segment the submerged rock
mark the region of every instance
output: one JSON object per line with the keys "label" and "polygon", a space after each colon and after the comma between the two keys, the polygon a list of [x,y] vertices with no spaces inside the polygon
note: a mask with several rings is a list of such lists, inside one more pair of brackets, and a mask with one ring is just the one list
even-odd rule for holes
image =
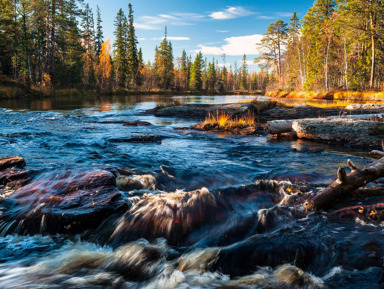
{"label": "submerged rock", "polygon": [[151,126],[152,124],[148,122],[144,121],[127,121],[129,122],[125,122],[121,125],[126,126],[135,126],[133,127],[142,126]]}
{"label": "submerged rock", "polygon": [[0,199],[0,206],[5,210],[0,220],[9,224],[6,231],[1,233],[35,234],[40,233],[44,234],[67,233],[71,234],[80,233],[86,230],[95,228],[108,217],[118,212],[128,209],[129,205],[123,198],[121,194],[116,187],[116,180],[112,173],[105,171],[95,171],[87,173],[76,173],[68,171],[58,173],[52,173],[43,175],[33,182],[19,189],[5,199]]}
{"label": "submerged rock", "polygon": [[215,196],[209,192],[207,188],[202,189],[190,192],[177,191],[173,193],[149,194],[144,195],[118,222],[116,227],[112,235],[112,241],[117,244],[124,243],[142,237],[153,239],[163,237],[167,239],[170,244],[177,244],[186,240],[189,234],[203,226],[217,222],[219,218],[220,206],[219,202]]}
{"label": "submerged rock", "polygon": [[116,183],[119,190],[126,191],[136,190],[147,189],[155,189],[156,182],[156,178],[154,176],[150,175],[137,175],[129,176],[121,175],[116,178]]}
{"label": "submerged rock", "polygon": [[162,137],[158,135],[150,134],[146,134],[148,135],[141,135],[133,136],[125,138],[113,138],[109,139],[109,142],[116,143],[161,143],[162,141]]}
{"label": "submerged rock", "polygon": [[251,106],[250,104],[232,104],[216,105],[194,104],[188,104],[190,105],[185,105],[166,107],[161,107],[153,109],[147,111],[147,113],[153,114],[158,117],[170,117],[193,118],[204,118],[210,114],[220,111],[226,114],[234,115],[241,114],[246,114],[249,110]]}
{"label": "submerged rock", "polygon": [[32,172],[27,170],[22,170],[26,163],[24,159],[18,156],[14,156],[12,157],[8,157],[0,158],[0,195],[4,194],[4,190],[14,190],[22,186],[27,183],[30,179]]}

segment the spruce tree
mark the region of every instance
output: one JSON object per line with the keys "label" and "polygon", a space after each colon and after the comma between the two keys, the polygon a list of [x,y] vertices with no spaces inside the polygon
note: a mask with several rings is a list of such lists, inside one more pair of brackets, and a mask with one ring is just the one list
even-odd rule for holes
{"label": "spruce tree", "polygon": [[242,61],[241,76],[241,88],[245,90],[249,89],[248,88],[247,78],[248,76],[248,68],[247,63],[246,56],[244,53]]}
{"label": "spruce tree", "polygon": [[128,82],[129,86],[133,86],[135,88],[138,84],[138,76],[139,62],[137,48],[137,44],[138,42],[135,34],[134,21],[132,6],[129,2],[128,6],[129,10],[128,18],[128,22],[127,49],[127,53],[128,75]]}
{"label": "spruce tree", "polygon": [[115,28],[114,34],[116,39],[113,45],[114,49],[114,54],[113,61],[114,65],[115,83],[117,87],[122,88],[126,87],[127,73],[128,68],[127,65],[126,37],[127,33],[127,23],[126,18],[122,9],[119,9],[116,17],[114,22]]}
{"label": "spruce tree", "polygon": [[170,88],[174,78],[174,74],[173,53],[172,44],[167,39],[167,28],[166,26],[164,37],[158,48],[156,47],[155,61],[156,73],[158,84],[160,88],[166,89]]}
{"label": "spruce tree", "polygon": [[190,87],[193,90],[201,91],[203,87],[203,81],[202,77],[203,69],[203,56],[201,52],[199,52],[196,56],[193,64],[191,68]]}
{"label": "spruce tree", "polygon": [[101,14],[99,6],[97,6],[97,18],[96,27],[95,46],[95,54],[97,59],[99,59],[99,55],[101,51],[101,47],[104,41],[103,38],[103,30],[102,23]]}

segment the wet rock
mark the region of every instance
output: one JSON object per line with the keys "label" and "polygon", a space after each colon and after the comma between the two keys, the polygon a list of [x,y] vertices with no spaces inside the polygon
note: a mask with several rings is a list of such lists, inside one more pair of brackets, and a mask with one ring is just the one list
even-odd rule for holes
{"label": "wet rock", "polygon": [[71,234],[80,233],[86,230],[96,228],[100,223],[113,214],[126,210],[129,206],[116,187],[116,180],[112,173],[105,171],[95,171],[88,173],[77,173],[66,171],[59,173],[52,173],[43,175],[33,182],[19,189],[5,199],[0,199],[0,207],[4,207],[5,211],[2,217],[2,221],[9,224],[5,233],[34,234],[40,233],[44,234],[67,233]]}
{"label": "wet rock", "polygon": [[293,122],[293,129],[299,138],[329,142],[334,143],[347,143],[352,145],[376,148],[381,146],[381,138],[376,136],[371,135],[372,131],[378,126],[378,123],[369,121],[346,119],[303,119],[301,120],[297,120]]}
{"label": "wet rock", "polygon": [[26,164],[24,159],[18,156],[13,156],[11,157],[6,157],[0,158],[0,170],[3,170],[9,168],[15,167],[19,168],[23,168],[25,165]]}
{"label": "wet rock", "polygon": [[117,226],[112,235],[112,241],[116,244],[124,243],[142,237],[149,239],[153,239],[161,237],[166,238],[170,244],[178,244],[186,241],[189,234],[203,226],[211,224],[217,221],[220,217],[220,205],[216,197],[205,188],[190,192],[177,191],[173,193],[149,194],[144,195],[117,223]]}
{"label": "wet rock", "polygon": [[162,137],[157,135],[149,134],[147,135],[139,135],[126,138],[113,138],[109,139],[109,142],[116,143],[161,143],[162,141]]}
{"label": "wet rock", "polygon": [[250,104],[231,104],[219,105],[189,104],[191,105],[186,105],[167,107],[163,107],[152,109],[147,111],[147,113],[153,114],[158,117],[169,117],[192,118],[204,118],[210,114],[220,111],[226,114],[233,115],[246,114],[250,108]]}
{"label": "wet rock", "polygon": [[14,190],[26,184],[30,179],[31,174],[32,176],[32,171],[22,170],[26,163],[23,158],[16,156],[10,157],[0,158],[0,196],[6,192],[3,190]]}
{"label": "wet rock", "polygon": [[140,240],[120,247],[115,251],[113,255],[106,259],[102,267],[109,271],[112,271],[122,275],[126,279],[136,281],[143,281],[153,277],[158,273],[161,263],[164,259],[165,244],[150,244],[144,240]]}
{"label": "wet rock", "polygon": [[150,175],[137,175],[129,176],[121,175],[116,178],[117,189],[124,191],[138,190],[147,189],[155,189],[156,182],[156,178],[154,176]]}
{"label": "wet rock", "polygon": [[30,180],[30,175],[31,177],[32,173],[31,171],[16,169],[18,168],[9,168],[0,172],[0,190],[2,185],[5,189],[11,189],[13,190],[19,188],[24,185]]}
{"label": "wet rock", "polygon": [[248,135],[263,134],[264,130],[262,126],[248,126],[226,127],[221,127],[218,125],[213,125],[203,123],[192,126],[191,129],[216,133],[224,133],[230,135]]}
{"label": "wet rock", "polygon": [[125,122],[121,125],[126,126],[131,126],[135,127],[140,126],[151,126],[152,124],[148,122],[144,121],[127,121],[129,122]]}
{"label": "wet rock", "polygon": [[375,203],[377,204],[363,205],[346,207],[332,212],[331,213],[332,216],[336,216],[344,218],[357,219],[364,221],[364,222],[377,223],[384,221],[384,203]]}

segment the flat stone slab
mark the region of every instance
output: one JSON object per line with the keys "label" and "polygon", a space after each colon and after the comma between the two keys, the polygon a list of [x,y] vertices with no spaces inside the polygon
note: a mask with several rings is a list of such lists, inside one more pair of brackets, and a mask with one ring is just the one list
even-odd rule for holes
{"label": "flat stone slab", "polygon": [[303,119],[294,121],[292,127],[298,138],[338,143],[346,143],[359,146],[370,147],[380,147],[381,141],[383,136],[373,135],[372,132],[380,123],[362,120],[346,119]]}

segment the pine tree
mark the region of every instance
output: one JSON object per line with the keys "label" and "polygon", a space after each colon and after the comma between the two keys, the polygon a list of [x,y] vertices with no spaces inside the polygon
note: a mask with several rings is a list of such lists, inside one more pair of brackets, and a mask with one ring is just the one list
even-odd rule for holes
{"label": "pine tree", "polygon": [[242,61],[241,76],[241,88],[245,90],[249,89],[248,88],[247,78],[248,76],[248,68],[247,63],[246,56],[244,53]]}
{"label": "pine tree", "polygon": [[203,67],[203,56],[201,52],[199,52],[196,56],[195,60],[191,68],[190,87],[193,90],[201,91],[203,87],[203,81],[202,77]]}
{"label": "pine tree", "polygon": [[82,21],[82,30],[83,46],[85,51],[83,57],[83,84],[89,85],[93,83],[94,79],[94,23],[93,14],[91,9],[87,3],[84,10]]}
{"label": "pine tree", "polygon": [[129,86],[133,86],[135,89],[138,84],[139,62],[137,48],[137,44],[138,42],[135,33],[133,13],[132,6],[129,2],[128,6],[129,10],[128,20],[128,24],[127,47],[127,51],[128,73],[128,80]]}
{"label": "pine tree", "polygon": [[208,89],[209,91],[213,91],[215,90],[216,80],[217,82],[216,75],[216,69],[214,59],[213,59],[212,63],[209,63],[208,66]]}
{"label": "pine tree", "polygon": [[300,31],[301,27],[299,19],[297,16],[296,12],[294,12],[292,17],[288,26],[288,34],[287,49],[285,55],[286,60],[287,64],[288,76],[288,86],[292,89],[302,88],[304,84],[305,80],[303,68],[302,57],[302,51],[300,39]]}
{"label": "pine tree", "polygon": [[158,82],[159,87],[165,89],[170,88],[174,78],[174,74],[173,53],[172,44],[167,39],[167,28],[165,28],[165,34],[163,39],[158,49],[156,46],[155,55],[155,60],[156,74]]}
{"label": "pine tree", "polygon": [[307,61],[307,68],[308,74],[305,85],[305,88],[312,89],[318,89],[322,88],[328,90],[330,86],[329,81],[329,61],[331,57],[333,40],[334,34],[332,24],[333,17],[336,5],[334,0],[316,0],[314,4],[305,16],[303,22],[303,37],[308,39],[307,41],[310,43],[308,56],[311,61]]}
{"label": "pine tree", "polygon": [[103,40],[103,30],[102,23],[101,14],[99,6],[97,6],[97,18],[96,27],[95,46],[95,53],[97,60],[101,51],[101,47],[104,41]]}
{"label": "pine tree", "polygon": [[126,46],[127,26],[127,22],[126,18],[122,9],[119,9],[118,13],[115,19],[114,26],[115,24],[115,30],[114,34],[116,39],[113,45],[114,47],[114,58],[113,56],[115,78],[116,86],[122,88],[126,87],[127,76],[128,70],[127,55]]}

